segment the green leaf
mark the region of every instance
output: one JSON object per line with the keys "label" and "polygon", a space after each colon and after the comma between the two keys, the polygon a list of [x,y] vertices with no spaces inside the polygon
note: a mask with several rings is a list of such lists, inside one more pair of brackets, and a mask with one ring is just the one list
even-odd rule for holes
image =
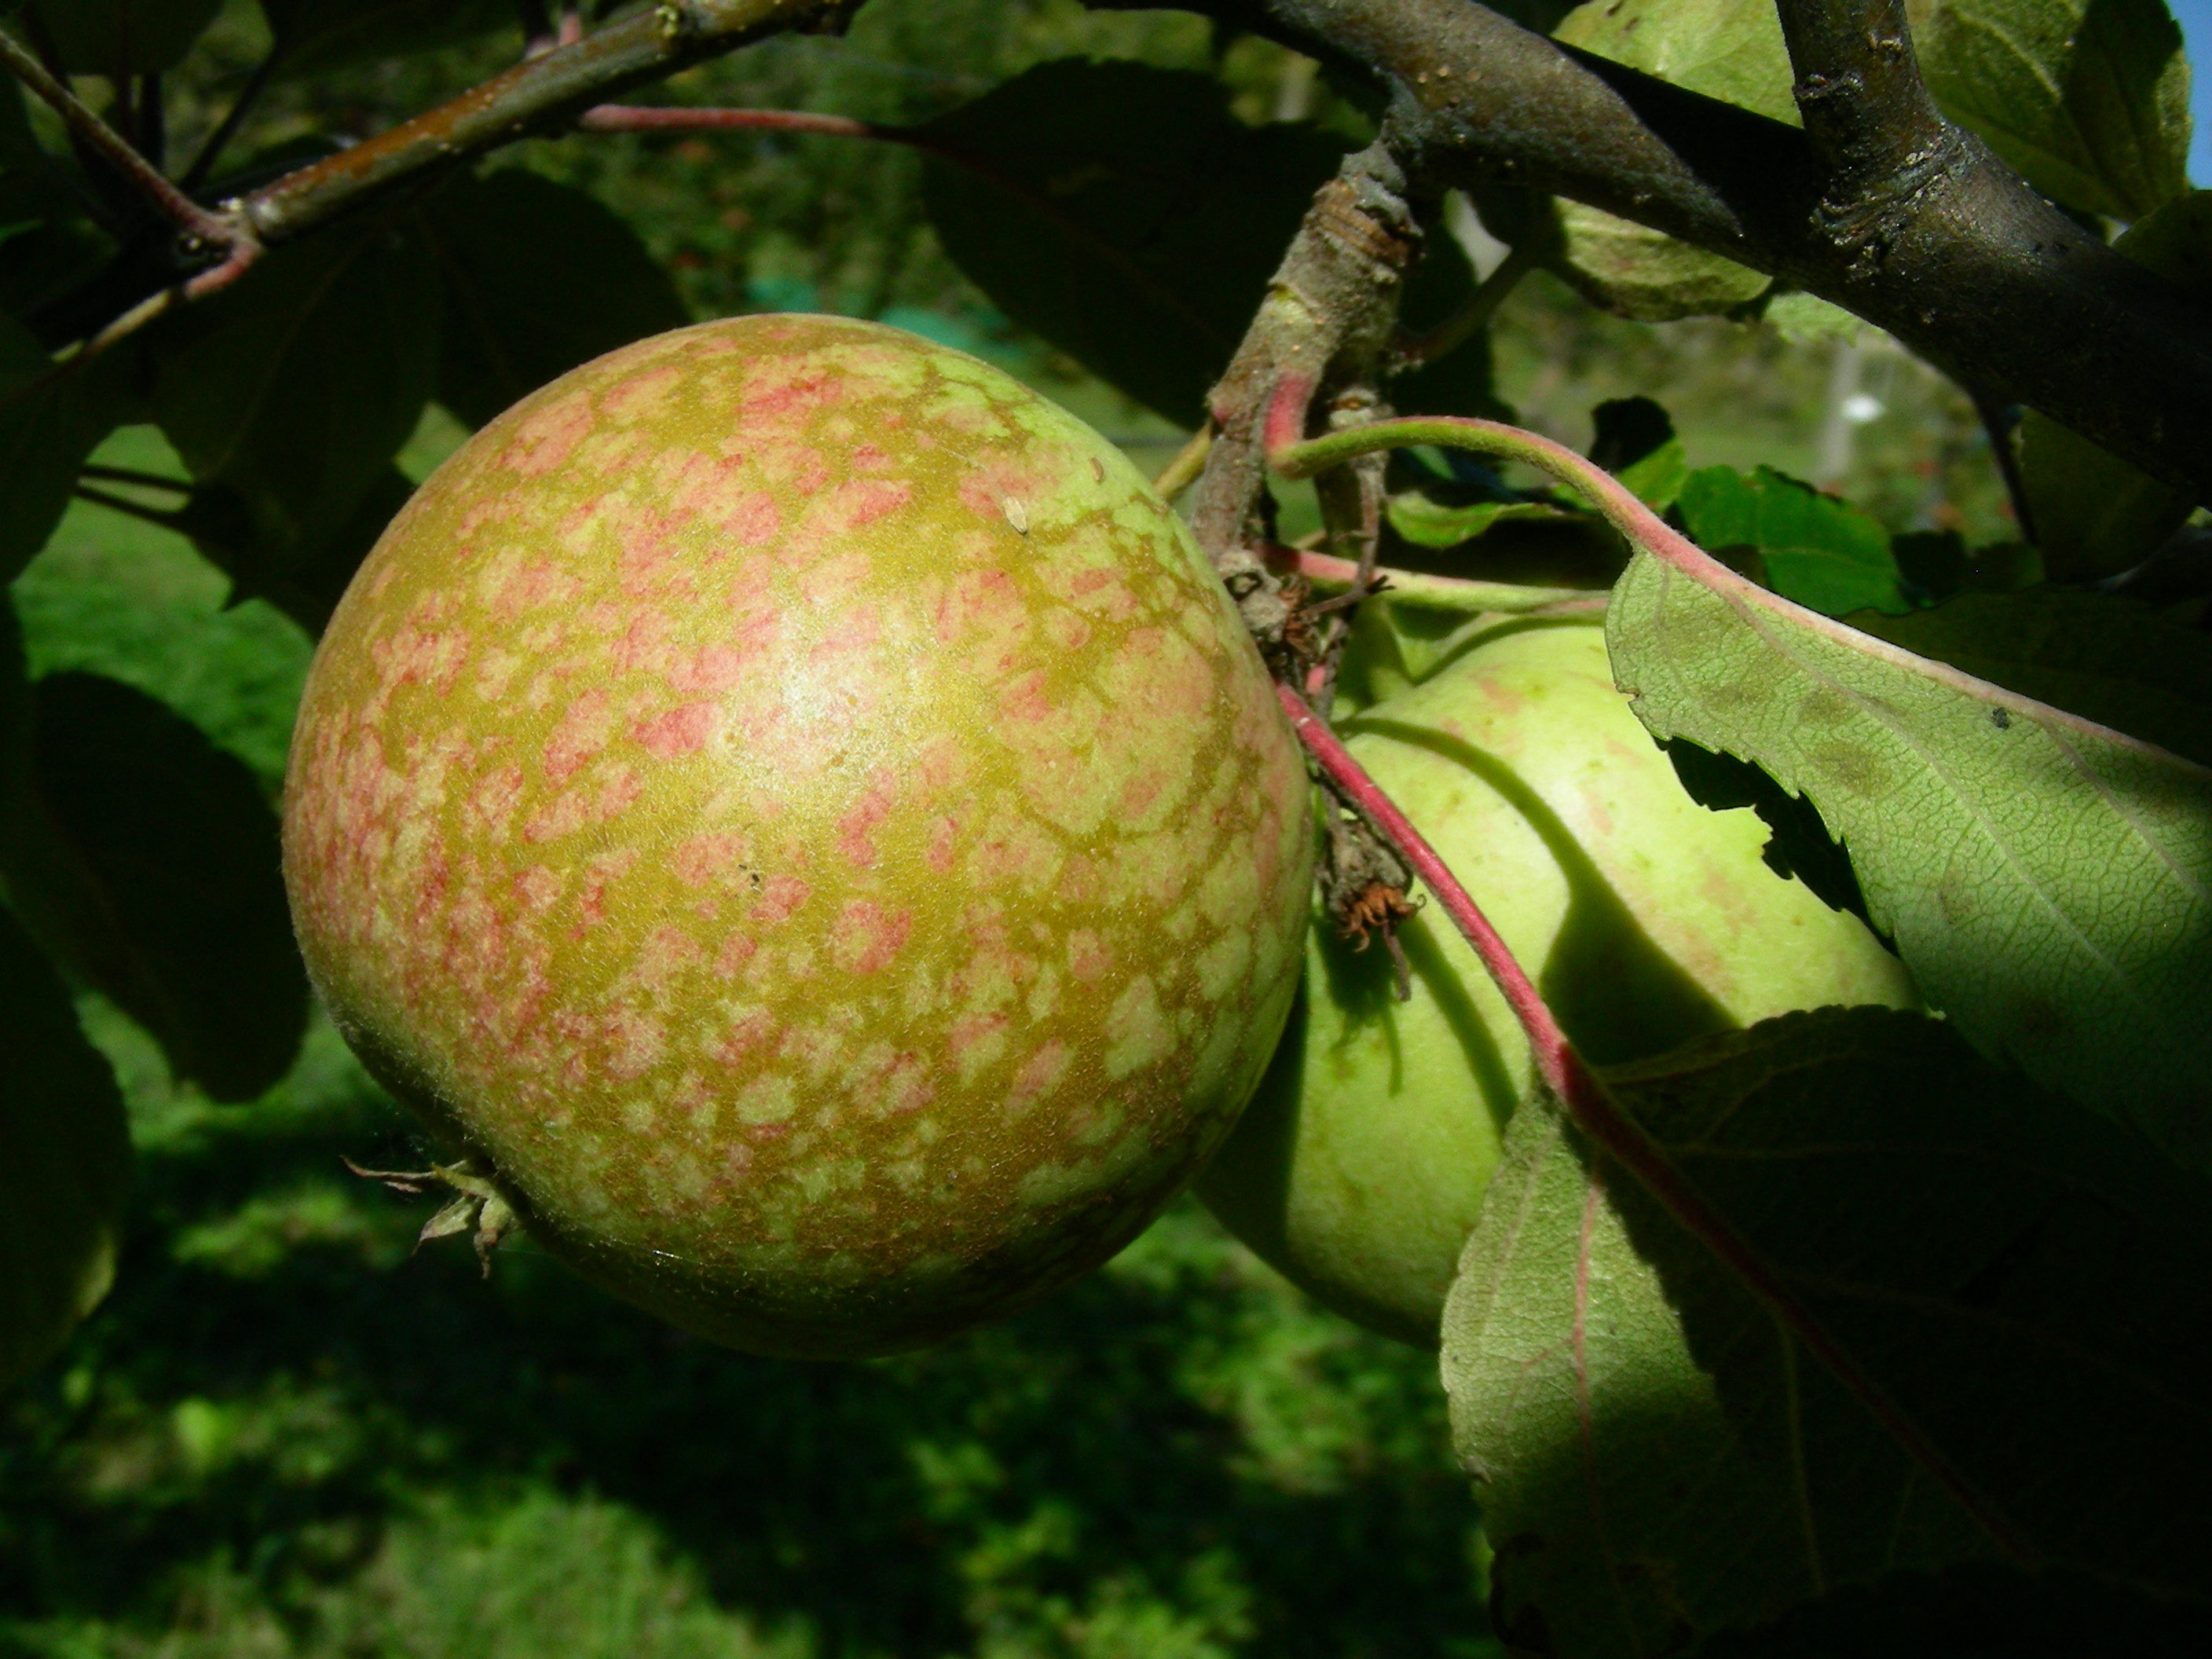
{"label": "green leaf", "polygon": [[5,849],[10,891],[25,923],[63,963],[143,1024],[161,1043],[173,1072],[218,1099],[250,1099],[281,1079],[298,1051],[307,1017],[307,982],[292,936],[280,872],[277,820],[247,768],[153,697],[99,675],[73,672],[48,676],[35,686],[28,809],[11,817]]}
{"label": "green leaf", "polygon": [[1723,570],[1699,573],[1640,551],[1613,593],[1607,623],[1615,677],[1656,738],[1680,738],[1757,763],[1787,789],[1813,799],[1831,834],[1848,847],[1875,926],[1893,940],[1926,996],[1980,1049],[2012,1060],[2039,1081],[2141,1127],[2186,1164],[2212,1167],[2212,1021],[2204,1018],[2204,987],[2212,981],[2212,770],[1791,606]]}
{"label": "green leaf", "polygon": [[111,365],[82,364],[58,370],[27,331],[10,318],[0,316],[0,583],[12,582],[49,538],[67,506],[81,465],[115,423],[103,390]]}
{"label": "green leaf", "polygon": [[9,1197],[0,1206],[0,1389],[11,1384],[47,1358],[105,1295],[112,1279],[129,1186],[131,1149],[122,1098],[107,1062],[84,1037],[64,984],[12,915],[0,908],[0,1170],[5,1170]]}
{"label": "green leaf", "polygon": [[222,0],[33,0],[30,7],[44,23],[64,69],[72,74],[113,76],[164,72],[177,66],[221,9]]}
{"label": "green leaf", "polygon": [[[2196,491],[2154,477],[2038,412],[2030,410],[2022,421],[2021,467],[2037,538],[2051,580],[2072,581],[2113,574],[2141,562],[2185,522],[2197,501]],[[2118,251],[2198,295],[2212,299],[2212,191],[2180,196],[2133,227],[2114,244]]]}
{"label": "green leaf", "polygon": [[2189,75],[2181,33],[2162,0],[1908,0],[1907,14],[1924,79],[1949,118],[1978,134],[2039,191],[2078,210],[2131,222],[2186,190],[2185,162],[2190,146]]}
{"label": "green leaf", "polygon": [[571,368],[637,339],[681,326],[690,320],[675,287],[624,222],[586,192],[520,168],[450,182],[423,209],[423,228],[444,285],[442,349],[437,380],[437,398],[465,422],[479,425]]}
{"label": "green leaf", "polygon": [[1851,624],[1923,657],[1936,659],[2019,694],[2070,712],[2212,767],[2212,636],[2129,599],[2077,589],[2041,587],[2014,593],[1965,593],[1934,609],[1897,617],[1856,615]]}
{"label": "green leaf", "polygon": [[282,611],[317,638],[362,559],[413,492],[414,483],[396,466],[388,466],[373,483],[350,517],[338,525],[289,538],[271,531],[236,490],[219,482],[194,488],[180,510],[164,517],[169,526],[191,539],[198,551],[233,580],[232,604],[258,597]]}
{"label": "green leaf", "polygon": [[514,0],[258,0],[279,51],[282,71],[288,75],[311,74],[343,66],[427,51],[466,40],[498,28],[513,28],[519,14]]}
{"label": "green leaf", "polygon": [[1340,143],[1303,125],[1244,126],[1230,113],[1226,90],[1211,76],[1122,62],[1068,60],[1041,64],[927,125],[926,205],[951,259],[1005,313],[1134,398],[1184,426],[1201,419],[1206,392],[1228,362],[1317,187],[1333,174],[1344,150]]}
{"label": "green leaf", "polygon": [[[1710,552],[1735,554],[1739,550],[1755,555],[1759,580],[1790,599],[1831,616],[1865,609],[1901,612],[1912,607],[1902,591],[1887,533],[1870,515],[1763,465],[1748,477],[1724,465],[1702,469],[1686,477],[1675,503],[1691,538]],[[1737,557],[1723,561],[1742,568]]]}
{"label": "green leaf", "polygon": [[1593,439],[1589,458],[1614,476],[1650,507],[1662,513],[1676,502],[1689,476],[1684,447],[1665,409],[1650,398],[1638,396],[1604,401],[1593,408]]}
{"label": "green leaf", "polygon": [[[1591,0],[1569,15],[1553,33],[1561,42],[1795,126],[1798,122],[1779,23],[1771,0]],[[1754,299],[1770,286],[1769,276],[1583,204],[1559,203],[1559,246],[1553,268],[1594,303],[1622,315],[1652,322],[1725,311]]]}
{"label": "green leaf", "polygon": [[1398,535],[1415,545],[1433,548],[1454,547],[1479,538],[1499,523],[1520,521],[1560,522],[1577,517],[1571,510],[1547,502],[1485,501],[1454,505],[1419,491],[1405,491],[1389,496],[1386,507],[1389,522]]}
{"label": "green leaf", "polygon": [[373,215],[270,254],[234,286],[185,311],[157,338],[158,367],[152,401],[155,417],[198,482],[228,484],[247,504],[259,533],[276,546],[312,544],[351,521],[416,427],[433,391],[438,361],[440,292],[437,268],[412,222],[392,223]]}
{"label": "green leaf", "polygon": [[1705,1633],[1765,1620],[1838,1586],[2022,1553],[2172,1595],[2212,1591],[2212,1257],[2200,1221],[2210,1194],[2131,1136],[1981,1062],[1946,1024],[1892,1010],[1828,1010],[1784,1017],[1607,1074],[1613,1093],[1705,1206],[1778,1281],[1786,1311],[1764,1300],[1620,1167],[1595,1157],[1555,1111],[1517,1113],[1445,1311],[1443,1365],[1459,1452],[1480,1484],[1502,1633],[1511,1645],[1583,1659],[1682,1651]]}

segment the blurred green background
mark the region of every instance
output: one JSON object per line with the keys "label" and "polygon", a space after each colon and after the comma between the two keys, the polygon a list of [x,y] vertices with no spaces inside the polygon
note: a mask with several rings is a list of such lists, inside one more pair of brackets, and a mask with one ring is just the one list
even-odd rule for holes
{"label": "blurred green background", "polygon": [[[1184,1203],[1113,1266],[1038,1312],[923,1356],[844,1367],[759,1360],[708,1347],[605,1299],[521,1243],[483,1283],[465,1246],[409,1252],[425,1206],[354,1180],[340,1162],[410,1168],[426,1150],[322,1026],[289,1080],[253,1105],[219,1107],[170,1084],[150,1042],[89,1000],[85,1019],[126,1079],[140,1154],[135,1224],[113,1297],[59,1358],[0,1403],[0,1656],[1487,1656],[1479,1516],[1449,1455],[1433,1362],[1322,1314]],[[1005,322],[960,278],[932,240],[910,152],[844,140],[735,136],[541,141],[499,157],[589,187],[628,219],[701,315],[809,306],[879,316],[993,356],[1157,466],[1181,435]],[[1516,291],[1495,325],[1498,390],[1528,423],[1580,444],[1595,401],[1643,392],[1674,411],[1693,465],[1768,463],[1844,489],[1894,528],[1959,528],[1973,542],[2007,533],[1986,441],[1958,391],[1875,336],[1792,344],[1768,326],[1717,320],[1650,326],[1598,315],[1542,276]],[[846,40],[781,40],[678,77],[669,97],[915,121],[1038,61],[1085,52],[1219,72],[1248,121],[1310,118],[1356,137],[1363,119],[1288,53],[1173,13],[1086,15],[1071,0],[874,0]],[[250,763],[274,795],[309,641],[259,602],[226,608],[224,581],[174,535],[83,503],[15,589],[34,669],[94,668],[160,696]],[[421,58],[276,87],[248,130],[246,152],[319,132],[372,132],[511,62],[512,30]],[[179,155],[221,115],[264,48],[257,11],[236,3],[168,91]],[[151,428],[127,429],[100,453],[106,464],[182,476]],[[464,434],[434,410],[406,457],[418,477]]]}

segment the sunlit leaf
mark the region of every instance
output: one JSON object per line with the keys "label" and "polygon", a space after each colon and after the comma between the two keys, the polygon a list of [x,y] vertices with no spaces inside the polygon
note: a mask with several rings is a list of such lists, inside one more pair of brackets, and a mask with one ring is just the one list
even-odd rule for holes
{"label": "sunlit leaf", "polygon": [[2143,216],[2188,187],[2185,168],[2190,145],[2189,76],[2180,30],[2162,0],[1907,0],[1907,13],[1923,76],[1948,117],[1978,133],[2036,189],[2073,209],[2128,221]]}
{"label": "sunlit leaf", "polygon": [[1698,570],[1643,552],[1630,564],[1608,610],[1608,641],[1617,678],[1650,731],[1747,758],[1818,807],[1829,831],[1848,847],[1875,924],[1893,940],[1926,995],[1978,1048],[2014,1060],[2036,1079],[2144,1129],[2185,1164],[2212,1167],[2212,1021],[2204,1017],[2204,987],[2212,981],[2212,770],[1792,606],[1723,571]]}
{"label": "sunlit leaf", "polygon": [[1517,1114],[1445,1312],[1443,1361],[1459,1452],[1476,1477],[1493,1547],[1501,1633],[1516,1647],[1580,1659],[1684,1651],[1705,1632],[1768,1619],[1836,1587],[1976,1560],[2039,1559],[2172,1595],[2212,1590],[2212,1492],[2199,1477],[2212,1449],[2212,1257],[2199,1221],[2209,1194],[2131,1135],[1987,1066],[1942,1021],[1863,1008],[1792,1015],[1610,1073],[1613,1091],[1702,1203],[1777,1279],[1789,1311],[1763,1299],[1630,1176],[1541,1107]]}
{"label": "sunlit leaf", "polygon": [[1884,527],[1869,515],[1764,465],[1747,476],[1725,466],[1701,469],[1685,478],[1675,502],[1692,539],[1739,568],[1749,562],[1729,555],[1755,555],[1757,578],[1789,599],[1831,616],[1863,609],[1899,611],[1910,609]]}
{"label": "sunlit leaf", "polygon": [[680,326],[690,319],[672,283],[624,222],[588,193],[521,169],[506,168],[483,178],[455,179],[425,204],[423,229],[444,285],[442,346],[437,383],[437,398],[464,421],[477,426],[571,368],[636,339]]}

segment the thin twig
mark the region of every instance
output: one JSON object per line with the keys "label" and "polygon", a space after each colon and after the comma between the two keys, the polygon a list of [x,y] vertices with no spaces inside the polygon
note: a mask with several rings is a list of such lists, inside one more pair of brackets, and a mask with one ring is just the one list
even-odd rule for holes
{"label": "thin twig", "polygon": [[179,182],[185,191],[195,191],[208,179],[272,77],[283,54],[282,46],[273,47],[253,70],[223,118],[203,143]]}
{"label": "thin twig", "polygon": [[1982,423],[2022,540],[2032,545],[2038,544],[2034,519],[2014,440],[2018,409],[1983,388],[1967,384],[1965,388]]}
{"label": "thin twig", "polygon": [[237,241],[241,229],[229,216],[202,206],[183,192],[40,62],[38,58],[4,31],[0,31],[0,64],[61,116],[72,131],[125,180],[160,214],[191,238],[210,247],[228,248]]}
{"label": "thin twig", "polygon": [[78,467],[79,477],[187,494],[194,486],[188,481],[132,469],[89,463]]}
{"label": "thin twig", "polygon": [[1395,352],[1398,371],[1406,373],[1440,360],[1486,327],[1507,297],[1540,261],[1542,243],[1532,235],[1513,246],[1489,276],[1482,280],[1459,312],[1425,334],[1401,337]]}
{"label": "thin twig", "polygon": [[601,105],[588,110],[576,122],[578,131],[597,133],[670,131],[757,131],[808,133],[865,138],[907,144],[920,143],[913,130],[811,112],[751,108]]}
{"label": "thin twig", "polygon": [[1203,471],[1215,437],[1215,428],[1210,419],[1203,422],[1153,481],[1153,488],[1161,497],[1171,501],[1198,479]]}

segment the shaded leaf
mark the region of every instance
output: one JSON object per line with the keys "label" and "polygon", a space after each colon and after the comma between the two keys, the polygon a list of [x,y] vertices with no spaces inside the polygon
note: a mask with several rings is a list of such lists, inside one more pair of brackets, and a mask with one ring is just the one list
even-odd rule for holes
{"label": "shaded leaf", "polygon": [[223,0],[32,0],[64,68],[75,75],[156,74],[176,67],[220,9]]}
{"label": "shaded leaf", "polygon": [[1650,398],[1638,396],[1605,401],[1594,407],[1590,460],[1613,475],[1646,505],[1661,513],[1674,504],[1689,474],[1683,446],[1665,409]]}
{"label": "shaded leaf", "polygon": [[513,0],[258,0],[279,50],[284,74],[311,74],[344,65],[425,51],[468,40],[497,28],[513,28],[520,14]]}
{"label": "shaded leaf", "polygon": [[[1401,411],[1510,420],[1512,412],[1495,395],[1492,345],[1486,326],[1437,360],[1392,380],[1389,390],[1392,403]],[[1440,327],[1462,313],[1477,294],[1478,282],[1468,256],[1455,238],[1440,231],[1429,236],[1408,278],[1401,307],[1401,325],[1408,334],[1419,335]]]}
{"label": "shaded leaf", "polygon": [[2039,587],[2016,593],[1964,593],[1936,608],[1897,617],[1854,615],[1852,624],[1915,653],[1951,664],[1969,674],[2158,745],[2199,763],[2212,766],[2212,636],[2128,599],[2076,589]]}
{"label": "shaded leaf", "polygon": [[507,168],[484,177],[456,179],[434,196],[422,212],[423,229],[445,289],[437,399],[466,422],[477,426],[567,370],[632,341],[684,325],[690,319],[667,273],[649,257],[630,227],[588,193],[522,169]]}
{"label": "shaded leaf", "polygon": [[1925,81],[1948,117],[1975,132],[2039,191],[2076,210],[2130,221],[2143,216],[2187,188],[2185,164],[2190,144],[2189,76],[2180,30],[2161,0],[1907,0],[1907,15]]}
{"label": "shaded leaf", "polygon": [[[1795,126],[1798,122],[1778,16],[1770,0],[1590,0],[1568,15],[1553,33],[1561,42]],[[1583,204],[1559,203],[1559,248],[1553,268],[1594,303],[1622,315],[1654,321],[1724,311],[1754,299],[1771,285],[1767,276]]]}
{"label": "shaded leaf", "polygon": [[319,636],[359,564],[413,492],[414,483],[396,466],[388,466],[373,483],[349,520],[307,536],[280,539],[232,487],[219,482],[194,488],[179,511],[161,516],[163,523],[191,539],[198,550],[233,580],[232,603],[258,597],[283,612],[312,636]]}
{"label": "shaded leaf", "polygon": [[[1613,1092],[1699,1198],[1778,1279],[1797,1316],[1783,1319],[1619,1168],[1595,1158],[1559,1115],[1540,1106],[1517,1114],[1446,1310],[1443,1362],[1459,1451],[1480,1483],[1504,1636],[1515,1646],[1581,1659],[1683,1651],[1701,1634],[1765,1620],[1836,1587],[2021,1552],[2171,1595],[2212,1590],[2212,1492],[2198,1477],[2212,1449],[2212,1264],[2199,1219],[2209,1194],[2130,1135],[1987,1066],[1943,1023],[1890,1010],[1796,1013],[1608,1073]],[[1850,1358],[1863,1381],[1850,1384],[1807,1343],[1802,1317]]]}
{"label": "shaded leaf", "polygon": [[[1702,469],[1685,478],[1675,503],[1691,538],[1710,552],[1755,554],[1757,579],[1796,603],[1832,616],[1864,609],[1895,611],[1909,610],[1886,530],[1869,515],[1764,465],[1748,477],[1724,465]],[[1723,561],[1740,569],[1746,562],[1732,556]]]}
{"label": "shaded leaf", "polygon": [[1502,521],[1564,521],[1575,516],[1571,510],[1544,501],[1482,501],[1461,504],[1447,502],[1423,492],[1407,491],[1391,495],[1386,503],[1389,526],[1406,540],[1421,547],[1448,548],[1477,538]]}
{"label": "shaded leaf", "polygon": [[2212,770],[1796,608],[1727,573],[1642,551],[1613,594],[1607,629],[1616,677],[1648,729],[1754,761],[1790,792],[1811,798],[1830,832],[1848,847],[1875,925],[1893,939],[1925,994],[1978,1048],[2014,1060],[2039,1081],[2142,1127],[2184,1163],[2212,1165],[2212,1021],[2204,1018],[2204,987],[2212,981]]}
{"label": "shaded leaf", "polygon": [[[2021,430],[2021,468],[2037,539],[2050,580],[2070,581],[2108,575],[2133,567],[2149,556],[2185,520],[2197,502],[2196,491],[2152,477],[2035,410],[2025,414]],[[2117,250],[2202,297],[2212,298],[2212,191],[2199,191],[2177,198],[2130,228],[2115,244]]]}
{"label": "shaded leaf", "polygon": [[0,583],[11,582],[45,544],[66,508],[79,469],[114,423],[102,380],[112,365],[81,364],[59,371],[27,331],[11,319],[0,315]]}
{"label": "shaded leaf", "polygon": [[68,969],[111,999],[155,1036],[174,1072],[218,1099],[247,1099],[272,1085],[289,1069],[304,1033],[308,986],[293,940],[281,877],[276,818],[247,768],[164,705],[135,689],[94,674],[71,672],[48,676],[35,686],[28,809],[10,820],[6,853],[10,888],[26,924]]}
{"label": "shaded leaf", "polygon": [[431,256],[412,227],[367,217],[272,253],[236,285],[185,311],[159,338],[153,415],[198,482],[228,484],[247,506],[259,533],[275,545],[307,544],[349,523],[414,429],[432,392],[438,360],[439,280]]}
{"label": "shaded leaf", "polygon": [[8,1183],[8,1201],[0,1206],[0,1389],[14,1382],[50,1355],[105,1294],[112,1279],[129,1184],[131,1151],[122,1097],[106,1061],[83,1036],[65,987],[10,912],[0,907],[0,1165]]}
{"label": "shaded leaf", "polygon": [[1202,417],[1206,393],[1230,359],[1316,188],[1335,172],[1344,145],[1304,125],[1244,126],[1230,113],[1227,90],[1212,76],[1123,62],[1066,60],[1039,65],[927,125],[926,204],[941,241],[954,262],[1002,311],[1139,402],[1186,427]]}

